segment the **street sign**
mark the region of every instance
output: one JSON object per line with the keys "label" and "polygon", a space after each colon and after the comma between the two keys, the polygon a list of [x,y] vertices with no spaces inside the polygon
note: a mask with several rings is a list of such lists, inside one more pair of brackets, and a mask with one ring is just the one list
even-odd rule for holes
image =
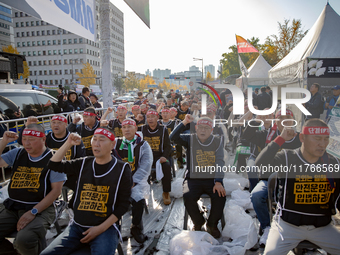
{"label": "street sign", "polygon": [[169,79],[174,79],[175,75],[169,75]]}
{"label": "street sign", "polygon": [[190,86],[193,86],[194,84],[191,80],[189,83]]}
{"label": "street sign", "polygon": [[156,88],[159,86],[156,84],[148,84],[147,87],[150,88]]}
{"label": "street sign", "polygon": [[80,84],[82,82],[78,81],[75,81],[76,84]]}

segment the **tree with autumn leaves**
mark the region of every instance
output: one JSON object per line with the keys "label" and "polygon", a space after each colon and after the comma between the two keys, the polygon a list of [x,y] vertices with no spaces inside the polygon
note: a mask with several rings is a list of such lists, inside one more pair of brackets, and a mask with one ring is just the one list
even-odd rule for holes
{"label": "tree with autumn leaves", "polygon": [[89,86],[94,84],[96,83],[96,79],[95,78],[97,77],[92,66],[91,67],[90,63],[86,63],[84,64],[83,65],[83,69],[82,67],[81,72],[76,72],[76,76],[77,74],[80,80],[82,86],[83,84],[85,87],[89,87]]}
{"label": "tree with autumn leaves", "polygon": [[[254,46],[262,55],[269,65],[274,66],[290,52],[302,39],[306,35],[308,31],[302,31],[302,25],[301,20],[293,19],[291,23],[289,19],[285,19],[283,23],[278,22],[279,31],[278,35],[272,35],[267,37],[264,44],[259,44],[259,38],[253,37],[247,41]],[[238,59],[237,46],[233,45],[228,48],[231,52],[222,54],[223,58],[219,61],[223,68],[222,71],[222,79],[234,74],[241,74],[240,67]],[[239,54],[243,62],[248,69],[257,58],[259,53],[243,53]]]}
{"label": "tree with autumn leaves", "polygon": [[[18,79],[21,75],[23,78],[24,79],[29,78],[30,75],[29,71],[29,67],[26,61],[24,61],[23,64],[24,69],[24,73],[18,73]],[[18,48],[11,46],[13,45],[9,45],[7,46],[3,46],[2,49],[3,52],[11,53],[16,54],[20,54],[17,49]]]}

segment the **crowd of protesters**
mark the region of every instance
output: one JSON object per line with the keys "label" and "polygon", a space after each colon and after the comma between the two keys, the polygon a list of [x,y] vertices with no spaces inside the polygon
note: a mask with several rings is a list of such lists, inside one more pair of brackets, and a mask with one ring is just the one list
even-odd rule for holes
{"label": "crowd of protesters", "polygon": [[[296,118],[290,108],[283,113],[279,107],[272,115],[256,116],[248,110],[248,98],[244,104],[244,115],[233,115],[233,95],[228,88],[219,94],[222,106],[208,96],[206,114],[202,114],[201,107],[203,90],[198,89],[181,93],[172,89],[166,94],[162,89],[156,94],[152,88],[145,97],[141,91],[132,106],[120,105],[108,108],[104,114],[99,114],[96,108],[101,108],[97,97],[85,87],[80,95],[70,90],[65,101],[62,87],[59,87],[58,106],[61,112],[83,111],[83,122],[79,124],[79,115],[70,120],[61,114],[56,114],[51,121],[51,132],[46,135],[42,126],[38,125],[36,116],[30,116],[19,134],[7,130],[0,142],[0,152],[4,150],[8,143],[17,140],[23,147],[1,154],[0,167],[12,166],[12,173],[8,187],[9,198],[0,207],[0,247],[11,247],[6,238],[13,232],[18,231],[13,247],[21,254],[69,254],[89,243],[92,254],[115,254],[120,234],[120,221],[131,205],[132,211],[131,235],[140,245],[147,240],[142,220],[146,201],[143,195],[152,183],[161,182],[163,192],[162,196],[164,205],[171,205],[171,184],[176,169],[186,166],[183,194],[184,205],[194,225],[193,231],[206,231],[216,238],[220,238],[221,234],[218,224],[222,217],[226,199],[226,191],[223,183],[224,173],[197,170],[226,165],[229,156],[234,156],[234,164],[238,170],[242,167],[255,170],[264,165],[303,167],[304,175],[290,176],[278,173],[278,187],[276,216],[271,223],[268,205],[268,181],[272,176],[257,170],[247,172],[252,203],[261,228],[260,245],[265,247],[264,254],[286,254],[304,240],[309,240],[330,254],[340,254],[339,240],[340,233],[331,222],[336,209],[340,209],[340,180],[334,176],[307,171],[309,165],[339,165],[338,159],[326,152],[330,134],[328,125],[331,109],[339,105],[340,86],[332,87],[332,95],[323,101],[318,83],[310,86],[311,98],[304,106],[312,115],[306,116],[300,132],[288,127]],[[68,206],[74,210],[74,218],[68,227],[44,251],[41,246],[48,227],[55,219],[53,202],[57,199],[63,185],[75,192]],[[272,104],[272,90],[267,86],[255,89],[252,95],[252,103],[257,110],[271,109]],[[208,220],[202,216],[197,202],[203,194],[207,194],[212,202]],[[215,124],[215,119],[235,120],[238,125]],[[326,113],[325,121],[319,118],[325,109]],[[173,160],[177,160],[177,168]]]}

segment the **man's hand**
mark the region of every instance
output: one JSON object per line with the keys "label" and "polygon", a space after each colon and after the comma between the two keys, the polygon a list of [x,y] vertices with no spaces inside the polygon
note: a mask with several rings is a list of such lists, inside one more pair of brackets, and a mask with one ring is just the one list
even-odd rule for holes
{"label": "man's hand", "polygon": [[100,123],[100,127],[107,127],[109,123],[109,121],[107,120],[101,120]]}
{"label": "man's hand", "polygon": [[184,125],[188,125],[187,124],[192,122],[194,119],[192,115],[188,114],[186,114],[185,118],[182,122]]}
{"label": "man's hand", "polygon": [[288,127],[284,127],[284,128],[281,134],[279,135],[286,141],[288,141],[294,138],[297,134],[295,130],[295,129]]}
{"label": "man's hand", "polygon": [[108,113],[109,113],[113,112],[113,108],[112,107],[108,107],[109,108],[105,111]]}
{"label": "man's hand", "polygon": [[34,116],[30,116],[30,118],[29,116],[26,122],[26,127],[31,124],[38,124],[38,118]]}
{"label": "man's hand", "polygon": [[99,235],[104,232],[100,225],[99,226],[95,226],[90,228],[81,234],[85,235],[86,236],[79,241],[82,243],[88,243],[94,239]]}
{"label": "man's hand", "polygon": [[81,119],[81,117],[79,116],[74,116],[73,120],[73,124],[77,124]]}
{"label": "man's hand", "polygon": [[14,132],[10,131],[5,131],[4,135],[3,136],[3,141],[7,144],[14,141],[18,139],[18,135]]}
{"label": "man's hand", "polygon": [[137,121],[142,121],[144,118],[142,114],[138,114],[136,118]]}
{"label": "man's hand", "polygon": [[76,145],[74,146],[80,145],[82,140],[81,141],[81,136],[76,133],[70,133],[68,138],[67,141],[68,144],[73,146]]}
{"label": "man's hand", "polygon": [[18,232],[22,229],[26,227],[35,217],[30,211],[28,211],[22,215],[17,223],[17,230]]}
{"label": "man's hand", "polygon": [[160,157],[160,163],[163,163],[169,161],[164,157]]}
{"label": "man's hand", "polygon": [[214,194],[217,190],[219,197],[224,197],[226,196],[226,192],[224,188],[220,182],[216,182],[213,188],[213,192]]}

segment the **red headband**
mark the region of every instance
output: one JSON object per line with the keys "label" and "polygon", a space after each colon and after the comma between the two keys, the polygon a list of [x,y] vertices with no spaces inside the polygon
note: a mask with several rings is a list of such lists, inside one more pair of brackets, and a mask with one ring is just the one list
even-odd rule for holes
{"label": "red headband", "polygon": [[315,127],[303,127],[302,134],[309,135],[330,135],[330,129],[327,127],[313,126]]}
{"label": "red headband", "polygon": [[121,125],[123,126],[126,125],[131,125],[136,126],[136,122],[132,120],[124,120]]}
{"label": "red headband", "polygon": [[23,135],[38,137],[45,137],[45,134],[42,132],[34,130],[26,129],[25,129],[22,134]]}
{"label": "red headband", "polygon": [[133,107],[132,105],[132,110],[136,109],[140,109],[140,106],[138,105],[134,105]]}
{"label": "red headband", "polygon": [[164,110],[163,108],[161,112],[164,113],[162,112],[166,112],[170,113],[170,109],[165,108]]}
{"label": "red headband", "polygon": [[115,139],[115,136],[109,131],[106,130],[102,128],[99,128],[95,130],[94,134],[100,134],[105,136],[111,140],[112,141],[116,140]]}
{"label": "red headband", "polygon": [[57,115],[57,116],[52,117],[52,121],[55,120],[62,121],[66,123],[67,123],[67,119],[63,116],[61,116]]}
{"label": "red headband", "polygon": [[173,107],[169,109],[171,110],[169,111],[173,111],[177,112],[177,109]]}
{"label": "red headband", "polygon": [[153,110],[149,111],[145,114],[148,115],[152,115],[150,114],[157,115],[158,117],[158,112],[156,111],[151,111]]}
{"label": "red headband", "polygon": [[122,109],[127,110],[127,108],[123,105],[119,105],[117,108],[117,110]]}
{"label": "red headband", "polygon": [[197,125],[209,125],[212,129],[213,125],[212,121],[206,120],[199,120],[197,123]]}
{"label": "red headband", "polygon": [[[287,109],[286,110],[286,115],[290,115],[290,116],[294,117],[293,112],[291,110]],[[281,110],[280,110],[275,114],[275,118],[277,118],[281,116],[282,114],[281,115]]]}
{"label": "red headband", "polygon": [[83,115],[92,116],[96,116],[96,114],[95,113],[87,112],[83,112]]}

